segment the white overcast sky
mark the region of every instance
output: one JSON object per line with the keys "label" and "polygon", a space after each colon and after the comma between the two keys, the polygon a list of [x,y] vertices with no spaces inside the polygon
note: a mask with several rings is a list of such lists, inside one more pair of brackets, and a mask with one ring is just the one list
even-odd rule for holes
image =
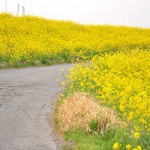
{"label": "white overcast sky", "polygon": [[17,8],[18,2],[20,5],[20,12],[19,12],[21,15],[21,10],[22,6],[25,6],[26,12],[26,14],[40,16],[51,19],[70,20],[78,23],[87,24],[103,24],[122,25],[135,26],[142,27],[146,27],[150,28],[150,0],[0,0],[0,12],[4,12],[5,10],[5,2],[7,1],[7,11],[16,14],[17,12]]}

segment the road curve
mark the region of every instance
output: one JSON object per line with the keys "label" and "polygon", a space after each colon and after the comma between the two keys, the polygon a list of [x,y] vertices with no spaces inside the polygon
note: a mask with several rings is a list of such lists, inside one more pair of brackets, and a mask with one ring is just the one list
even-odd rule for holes
{"label": "road curve", "polygon": [[62,80],[65,80],[63,75],[59,77],[59,74],[62,74],[62,68],[64,69],[63,74],[68,73],[68,69],[72,66],[68,64],[69,65],[57,65],[45,67],[29,68],[19,69],[1,70],[0,73],[0,150],[58,150],[58,144],[54,139],[52,135],[52,128],[49,124],[47,120],[47,114],[53,111],[53,104],[62,90],[61,85]]}

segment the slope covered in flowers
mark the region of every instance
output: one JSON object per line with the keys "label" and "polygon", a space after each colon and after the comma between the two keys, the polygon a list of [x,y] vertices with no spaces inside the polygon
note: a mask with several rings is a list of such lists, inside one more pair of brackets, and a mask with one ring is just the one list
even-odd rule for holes
{"label": "slope covered in flowers", "polygon": [[11,15],[2,13],[0,16],[0,62],[1,66],[17,64],[30,64],[34,65],[39,64],[47,64],[61,62],[68,62],[80,60],[87,60],[97,54],[108,53],[118,51],[127,51],[134,48],[143,49],[150,49],[150,29],[146,29],[123,27],[124,26],[119,27],[103,25],[102,26],[86,25],[81,25],[70,22],[59,21],[55,20],[49,20],[41,18],[29,16],[20,17],[16,17]]}
{"label": "slope covered in flowers", "polygon": [[96,56],[88,63],[84,64],[79,64],[75,67],[70,70],[70,75],[68,76],[69,88],[69,93],[72,93],[80,91],[86,92],[91,94],[95,96],[99,100],[101,105],[106,106],[117,111],[120,118],[126,122],[126,127],[127,131],[124,131],[124,135],[119,139],[114,144],[114,149],[125,149],[126,145],[130,145],[130,150],[132,146],[133,147],[140,145],[141,149],[149,150],[150,146],[150,51],[140,50],[133,50],[129,52],[122,52],[111,54],[106,54],[102,56]]}

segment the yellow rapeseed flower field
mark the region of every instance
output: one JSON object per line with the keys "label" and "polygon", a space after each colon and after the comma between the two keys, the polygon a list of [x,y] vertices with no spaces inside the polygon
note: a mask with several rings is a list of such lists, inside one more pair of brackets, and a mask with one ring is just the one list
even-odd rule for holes
{"label": "yellow rapeseed flower field", "polygon": [[[81,91],[89,93],[93,95],[97,98],[101,105],[106,106],[109,108],[114,109],[118,114],[122,120],[126,123],[125,127],[129,133],[124,132],[124,136],[129,135],[123,139],[127,140],[134,146],[137,146],[138,144],[142,144],[143,149],[148,149],[150,145],[150,51],[146,50],[133,50],[129,52],[120,52],[112,54],[106,54],[102,56],[96,56],[89,62],[75,65],[75,67],[70,69],[70,74],[67,78],[69,83],[69,93],[73,93],[76,92]],[[130,144],[124,142],[122,146],[125,147],[125,144]],[[114,149],[118,148],[114,145]],[[65,84],[68,85],[68,83]]]}
{"label": "yellow rapeseed flower field", "polygon": [[70,22],[51,20],[35,17],[30,16],[18,17],[8,14],[2,13],[0,16],[0,62],[1,66],[8,64],[12,65],[15,64],[48,64],[52,62],[58,61],[63,62],[68,62],[80,60],[87,60],[91,58],[97,54],[109,53],[117,51],[127,51],[134,48],[141,49],[150,49],[150,29],[131,28],[122,26],[119,27],[103,25],[99,26],[91,25],[81,25]]}
{"label": "yellow rapeseed flower field", "polygon": [[71,69],[68,79],[71,84],[70,87],[70,91],[84,91],[92,94],[96,96],[96,98],[100,100],[103,104],[114,109],[118,111],[123,118],[129,122],[135,122],[135,129],[138,130],[137,122],[140,127],[143,126],[150,131],[150,51],[139,51],[134,50],[134,51],[128,53],[122,52],[110,55],[107,54],[103,56],[96,56],[92,59],[90,63],[83,64],[79,65],[76,65],[76,67]]}

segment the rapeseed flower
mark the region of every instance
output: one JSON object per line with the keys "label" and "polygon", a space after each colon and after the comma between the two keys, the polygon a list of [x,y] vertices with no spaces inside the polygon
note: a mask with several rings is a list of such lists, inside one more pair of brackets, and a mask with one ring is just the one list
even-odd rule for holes
{"label": "rapeseed flower", "polygon": [[136,139],[140,138],[140,134],[137,132],[134,133],[134,138]]}
{"label": "rapeseed flower", "polygon": [[114,150],[118,150],[120,146],[120,144],[118,143],[114,143],[113,148]]}
{"label": "rapeseed flower", "polygon": [[137,148],[138,150],[142,150],[142,147],[141,146],[137,146]]}
{"label": "rapeseed flower", "polygon": [[126,146],[126,150],[130,150],[131,149],[131,145],[129,144],[127,145]]}

